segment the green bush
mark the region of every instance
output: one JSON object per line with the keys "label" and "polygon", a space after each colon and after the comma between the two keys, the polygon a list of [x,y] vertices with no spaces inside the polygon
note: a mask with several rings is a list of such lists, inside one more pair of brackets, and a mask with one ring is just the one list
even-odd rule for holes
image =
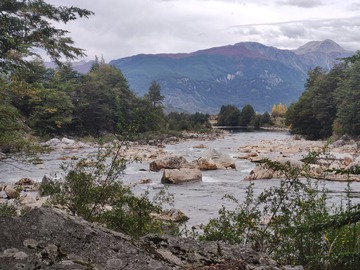
{"label": "green bush", "polygon": [[97,222],[105,225],[109,228],[137,237],[150,233],[157,233],[168,232],[169,228],[173,229],[174,225],[152,218],[153,213],[162,213],[162,206],[166,201],[165,197],[159,202],[152,201],[146,193],[141,196],[135,196],[132,192],[130,188],[122,184],[121,178],[128,161],[125,156],[125,150],[128,146],[124,141],[114,146],[103,147],[99,149],[96,155],[88,159],[84,158],[62,166],[66,174],[63,180],[58,186],[42,187],[42,189],[49,190],[53,193],[50,199],[50,204],[61,206],[74,215],[79,216],[91,222]]}
{"label": "green bush", "polygon": [[16,210],[17,210],[15,206],[7,204],[8,203],[0,203],[0,217],[11,217],[16,216]]}
{"label": "green bush", "polygon": [[[272,169],[283,172],[287,177],[281,181],[279,186],[266,190],[255,198],[253,191],[253,183],[250,183],[245,200],[241,202],[232,196],[225,196],[235,204],[235,208],[230,210],[223,207],[219,210],[219,217],[212,219],[203,227],[203,231],[199,238],[203,240],[218,240],[233,243],[249,244],[254,248],[268,253],[281,263],[285,265],[302,265],[308,270],[315,270],[342,269],[353,270],[358,269],[360,262],[360,205],[353,205],[349,196],[338,206],[329,203],[326,190],[320,181],[308,178],[308,171],[309,165],[305,163],[303,167],[295,167],[288,163],[282,164],[266,160],[265,164]],[[317,157],[317,153],[311,153],[310,157]],[[359,169],[351,171],[360,173]]]}

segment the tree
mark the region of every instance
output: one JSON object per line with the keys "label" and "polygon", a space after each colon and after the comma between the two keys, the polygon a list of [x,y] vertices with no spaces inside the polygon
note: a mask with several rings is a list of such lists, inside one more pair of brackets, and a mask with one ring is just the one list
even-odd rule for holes
{"label": "tree", "polygon": [[326,138],[330,137],[333,133],[333,124],[336,118],[337,113],[339,104],[336,98],[337,89],[344,77],[344,65],[340,64],[340,65],[335,66],[327,73],[323,76],[320,76],[319,79],[314,87],[312,97],[312,106],[316,120],[318,121],[319,127],[319,138]]}
{"label": "tree", "polygon": [[29,102],[32,106],[32,111],[30,117],[28,121],[30,126],[34,128],[38,133],[42,135],[51,134],[58,134],[65,130],[66,125],[70,124],[72,119],[72,111],[73,107],[69,96],[65,93],[60,91],[56,91],[52,89],[41,89],[35,96],[31,98]]}
{"label": "tree", "polygon": [[285,105],[281,103],[273,105],[271,114],[272,114],[273,117],[283,117],[285,114],[287,110],[287,109],[286,105]]}
{"label": "tree", "polygon": [[[347,134],[351,135],[356,136],[360,135],[360,115],[359,111],[360,105],[360,58],[355,58],[356,61],[351,64],[346,73],[346,78],[341,82],[336,94],[338,98],[337,99],[338,103],[339,102],[336,121],[335,126],[340,134]],[[360,54],[358,52],[358,57]]]}
{"label": "tree", "polygon": [[0,64],[3,71],[8,72],[18,68],[27,66],[31,57],[38,56],[34,49],[41,49],[45,51],[56,64],[61,65],[62,56],[68,59],[74,59],[79,56],[83,56],[84,52],[82,49],[75,47],[72,39],[66,36],[68,31],[57,28],[51,24],[52,21],[63,23],[67,23],[80,17],[87,17],[93,14],[91,11],[74,7],[56,6],[46,3],[42,0],[25,0],[21,1],[15,0],[2,0],[0,4]]}
{"label": "tree", "polygon": [[239,123],[241,112],[236,106],[232,105],[223,105],[220,110],[219,114],[218,115],[218,125],[221,126],[239,126]]}
{"label": "tree", "polygon": [[290,126],[293,133],[303,135],[308,139],[323,139],[332,135],[332,127],[336,117],[338,105],[338,102],[336,96],[337,89],[344,76],[344,65],[339,65],[332,68],[331,72],[327,72],[320,68],[316,68],[308,73],[309,77],[305,85],[306,88],[304,92],[297,102],[291,105],[285,115],[286,120],[285,123]]}
{"label": "tree", "polygon": [[74,107],[74,118],[73,129],[80,130],[84,133],[97,136],[105,132],[123,132],[127,124],[134,121],[133,106],[137,96],[129,89],[127,81],[120,70],[102,62],[98,67],[94,69],[85,76],[82,83],[77,87],[72,96]]}
{"label": "tree", "polygon": [[153,107],[161,106],[164,99],[164,96],[161,95],[161,87],[156,81],[152,81],[151,85],[149,88],[148,92],[145,96],[151,103]]}
{"label": "tree", "polygon": [[254,109],[253,108],[250,104],[248,104],[244,106],[241,112],[240,123],[241,126],[246,126],[250,125],[255,117],[256,114]]}
{"label": "tree", "polygon": [[265,112],[265,113],[261,115],[260,122],[260,126],[268,125],[272,125],[273,124],[271,118],[270,114],[267,112]]}

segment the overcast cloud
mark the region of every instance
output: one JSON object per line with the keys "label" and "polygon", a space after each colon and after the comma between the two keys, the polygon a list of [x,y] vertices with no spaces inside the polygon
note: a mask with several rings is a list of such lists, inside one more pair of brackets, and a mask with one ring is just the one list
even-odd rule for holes
{"label": "overcast cloud", "polygon": [[355,51],[360,49],[360,1],[315,0],[170,0],[50,0],[46,1],[56,5],[75,6],[91,10],[96,14],[88,19],[80,19],[61,27],[70,31],[70,35],[78,46],[86,50],[88,60],[94,59],[95,55],[104,57],[106,61],[143,53],[167,53],[190,52],[202,49],[248,41],[253,41],[284,49],[294,49],[310,41],[317,40],[332,39],[346,49]]}

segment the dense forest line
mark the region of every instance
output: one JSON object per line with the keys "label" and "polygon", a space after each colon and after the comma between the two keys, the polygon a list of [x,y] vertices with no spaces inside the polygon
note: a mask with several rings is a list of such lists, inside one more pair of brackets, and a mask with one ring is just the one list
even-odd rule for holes
{"label": "dense forest line", "polygon": [[0,146],[3,151],[11,151],[22,145],[24,134],[30,130],[36,135],[47,137],[66,135],[82,137],[87,136],[99,137],[108,133],[122,135],[130,130],[136,133],[158,132],[167,133],[173,131],[206,129],[210,127],[208,114],[197,113],[193,115],[175,112],[165,115],[162,103],[164,98],[161,94],[161,86],[154,81],[149,87],[148,93],[142,97],[137,96],[129,87],[127,81],[119,69],[100,61],[96,61],[88,74],[83,75],[73,70],[68,64],[58,69],[46,69],[41,61],[31,63],[31,69],[20,69],[15,71],[6,79],[1,80],[2,98],[0,109],[2,116],[0,123]]}
{"label": "dense forest line", "polygon": [[346,134],[352,136],[360,136],[360,130],[360,54],[359,52],[353,56],[345,59],[342,64],[334,66],[330,71],[326,71],[320,68],[316,68],[308,73],[308,78],[305,86],[305,90],[297,102],[293,103],[288,109],[285,115],[286,123],[294,134],[302,135],[308,139],[325,139],[333,135],[341,135]]}

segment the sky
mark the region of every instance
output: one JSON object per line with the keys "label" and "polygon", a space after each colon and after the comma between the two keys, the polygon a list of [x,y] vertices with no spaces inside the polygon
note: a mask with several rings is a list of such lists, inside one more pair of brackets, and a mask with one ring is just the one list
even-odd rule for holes
{"label": "sky", "polygon": [[188,0],[45,0],[53,5],[75,6],[93,11],[96,14],[86,19],[79,19],[57,27],[71,31],[68,35],[74,40],[76,46],[84,49],[87,56],[84,60],[92,60],[96,56],[104,58],[106,62],[116,59],[139,54],[174,53],[186,53],[208,48],[249,41],[256,42],[282,49],[294,49],[310,41],[332,39],[344,48],[353,51],[360,50],[360,0]]}

